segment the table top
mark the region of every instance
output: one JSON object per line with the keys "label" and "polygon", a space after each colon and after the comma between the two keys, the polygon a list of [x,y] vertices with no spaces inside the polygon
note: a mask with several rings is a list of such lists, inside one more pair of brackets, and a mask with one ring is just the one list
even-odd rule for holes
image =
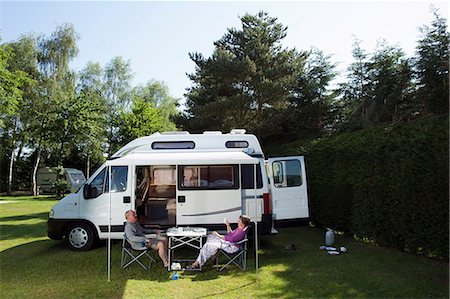
{"label": "table top", "polygon": [[172,236],[206,236],[207,232],[207,228],[197,227],[172,227],[167,230],[167,236],[171,237]]}

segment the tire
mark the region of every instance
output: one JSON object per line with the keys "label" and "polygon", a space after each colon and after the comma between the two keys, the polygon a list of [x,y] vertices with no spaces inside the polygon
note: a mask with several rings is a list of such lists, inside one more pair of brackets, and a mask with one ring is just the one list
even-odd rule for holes
{"label": "tire", "polygon": [[86,251],[91,249],[97,238],[91,226],[85,223],[80,222],[69,225],[67,229],[65,235],[65,242],[69,249],[76,251]]}

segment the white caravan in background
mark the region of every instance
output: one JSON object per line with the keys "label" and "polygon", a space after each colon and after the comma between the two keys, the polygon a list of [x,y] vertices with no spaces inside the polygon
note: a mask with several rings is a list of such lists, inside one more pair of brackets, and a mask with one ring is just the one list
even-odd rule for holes
{"label": "white caravan in background", "polygon": [[85,183],[86,179],[82,171],[77,169],[71,168],[63,168],[63,175],[59,174],[58,171],[59,171],[57,167],[43,167],[38,170],[36,178],[38,187],[40,193],[49,193],[53,194],[57,192],[56,184],[58,180],[58,176],[62,176],[61,179],[65,180],[68,184],[68,189],[63,191],[75,192],[80,189],[83,185]]}
{"label": "white caravan in background", "polygon": [[143,226],[151,228],[165,228],[179,226],[223,227],[224,217],[234,221],[240,214],[246,214],[257,220],[261,233],[270,233],[274,220],[307,219],[309,215],[305,166],[303,156],[270,158],[266,167],[263,153],[259,142],[254,135],[245,134],[245,130],[233,130],[226,135],[219,132],[205,132],[201,134],[190,134],[186,132],[177,132],[157,133],[134,140],[119,150],[94,173],[77,193],[68,195],[50,209],[48,224],[48,236],[53,239],[65,239],[69,248],[76,250],[89,250],[96,239],[108,239],[110,215],[111,215],[111,238],[122,239],[124,230],[124,215],[127,210],[136,210],[139,221]]}

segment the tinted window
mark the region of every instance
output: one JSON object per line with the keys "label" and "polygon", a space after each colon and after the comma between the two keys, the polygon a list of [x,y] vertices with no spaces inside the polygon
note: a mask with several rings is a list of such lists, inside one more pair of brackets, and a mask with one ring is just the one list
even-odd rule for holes
{"label": "tinted window", "polygon": [[279,161],[273,162],[272,166],[274,185],[278,188],[298,186],[302,185],[301,168],[300,161],[296,160],[285,160],[283,161]]}
{"label": "tinted window", "polygon": [[226,143],[226,147],[229,148],[247,148],[249,144],[248,143],[247,141],[227,141]]}
{"label": "tinted window", "polygon": [[180,141],[178,142],[153,142],[152,145],[152,149],[162,149],[160,150],[169,149],[194,149],[195,147],[195,143],[191,141]]}
{"label": "tinted window", "polygon": [[[254,189],[254,165],[252,164],[247,164],[245,165],[241,165],[241,183],[242,189]],[[256,176],[257,184],[257,189],[262,188],[262,177],[260,164],[256,165],[257,171],[257,178]]]}
{"label": "tinted window", "polygon": [[239,188],[238,179],[237,165],[203,165],[199,166],[179,166],[179,189],[235,189]]}

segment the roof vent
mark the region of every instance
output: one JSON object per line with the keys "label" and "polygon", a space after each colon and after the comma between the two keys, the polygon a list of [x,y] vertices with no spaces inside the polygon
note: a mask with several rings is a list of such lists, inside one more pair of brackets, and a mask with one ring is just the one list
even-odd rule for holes
{"label": "roof vent", "polygon": [[237,134],[235,135],[240,134],[244,134],[246,133],[246,129],[232,129],[230,132],[230,134],[234,134],[232,135]]}
{"label": "roof vent", "polygon": [[168,132],[163,132],[160,134],[165,135],[187,135],[191,134],[187,131],[166,131]]}
{"label": "roof vent", "polygon": [[220,135],[223,133],[220,131],[204,131],[203,134],[206,135]]}

